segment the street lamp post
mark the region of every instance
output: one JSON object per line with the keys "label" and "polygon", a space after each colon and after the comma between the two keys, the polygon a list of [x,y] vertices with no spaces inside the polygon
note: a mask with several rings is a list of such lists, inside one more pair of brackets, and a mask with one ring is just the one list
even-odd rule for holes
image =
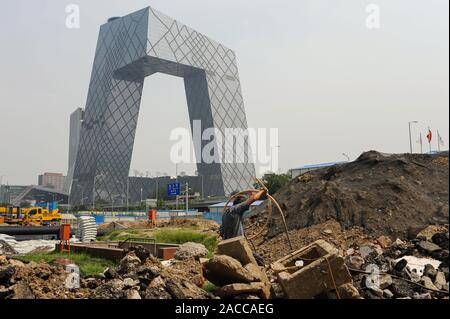
{"label": "street lamp post", "polygon": [[159,205],[157,204],[158,202],[158,198],[159,188],[158,175],[155,180],[156,182],[156,197],[155,195],[156,201],[156,205]]}
{"label": "street lamp post", "polygon": [[201,177],[201,198],[204,198],[204,178],[203,174],[200,174],[198,170],[194,173],[196,173],[196,175]]}
{"label": "street lamp post", "polygon": [[411,128],[411,124],[413,123],[415,124],[419,122],[417,121],[409,121],[408,124],[409,130],[409,134],[410,150],[411,155],[413,152],[412,147],[412,143]]}
{"label": "street lamp post", "polygon": [[[179,164],[175,163],[176,177],[176,183],[178,183],[178,165]],[[176,195],[176,210],[178,210],[178,195]]]}
{"label": "street lamp post", "polygon": [[204,197],[204,178],[203,174],[199,175],[201,176],[201,189],[202,193],[201,195],[203,199]]}

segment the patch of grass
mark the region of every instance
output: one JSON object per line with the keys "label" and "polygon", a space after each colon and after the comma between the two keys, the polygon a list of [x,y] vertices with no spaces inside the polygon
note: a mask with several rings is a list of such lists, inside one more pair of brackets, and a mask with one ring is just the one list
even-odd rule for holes
{"label": "patch of grass", "polygon": [[212,283],[208,281],[205,281],[204,285],[203,285],[202,289],[209,292],[213,292],[219,288],[220,287],[218,287]]}
{"label": "patch of grass", "polygon": [[165,243],[182,244],[188,242],[194,242],[203,244],[210,252],[214,251],[217,245],[217,236],[205,233],[192,230],[180,229],[159,229],[154,232],[155,238],[158,243]]}
{"label": "patch of grass", "polygon": [[45,261],[43,262],[51,263],[55,260],[59,258],[66,258],[72,260],[76,265],[80,267],[81,274],[85,276],[90,276],[95,275],[104,271],[108,267],[114,266],[116,264],[114,262],[106,259],[96,257],[83,253],[77,253],[71,252],[70,256],[66,253],[52,252],[47,253],[40,253],[30,254],[19,256],[13,257],[16,259],[25,262],[32,262],[30,261],[38,262]]}
{"label": "patch of grass", "polygon": [[182,244],[188,242],[194,242],[203,244],[211,253],[214,251],[217,245],[217,236],[190,228],[160,228],[158,229],[129,229],[115,230],[103,236],[98,238],[98,240],[105,241],[123,241],[130,237],[143,238],[154,238],[158,244],[159,243]]}

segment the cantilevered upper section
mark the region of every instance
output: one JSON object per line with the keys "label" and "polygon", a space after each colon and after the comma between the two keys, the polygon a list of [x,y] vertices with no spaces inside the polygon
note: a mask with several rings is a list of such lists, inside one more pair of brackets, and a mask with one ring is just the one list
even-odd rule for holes
{"label": "cantilevered upper section", "polygon": [[[158,72],[180,77],[184,79],[191,128],[194,121],[201,121],[202,130],[215,127],[224,137],[226,128],[234,129],[238,128],[246,130],[247,124],[236,61],[234,52],[219,43],[150,7],[149,7],[101,25],[96,51],[75,165],[71,190],[71,201],[75,203],[80,202],[83,193],[88,201],[98,197],[110,201],[116,198],[123,200],[126,187],[142,93],[144,78]],[[228,194],[235,190],[249,188],[252,184],[255,173],[253,164],[247,162],[231,163],[219,162],[207,163],[202,160],[197,165],[198,172],[204,179],[206,195],[221,195]],[[237,157],[248,159],[247,149],[239,144],[236,151]],[[195,151],[198,155],[209,141],[194,142]]]}

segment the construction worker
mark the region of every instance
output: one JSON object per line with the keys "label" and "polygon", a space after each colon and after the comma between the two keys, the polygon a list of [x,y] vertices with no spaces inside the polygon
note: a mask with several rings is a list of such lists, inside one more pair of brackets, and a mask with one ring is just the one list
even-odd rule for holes
{"label": "construction worker", "polygon": [[[227,239],[236,237],[241,236],[245,236],[244,229],[244,220],[243,216],[245,212],[249,210],[252,203],[264,196],[268,192],[265,190],[261,190],[253,193],[248,199],[243,195],[238,196],[234,199],[232,207],[227,208],[224,212],[222,216],[222,224],[219,231],[223,239]],[[253,254],[259,266],[263,266],[265,263],[263,257],[254,252]],[[230,195],[233,196],[239,192],[235,191]]]}
{"label": "construction worker", "polygon": [[[227,239],[245,235],[244,233],[243,216],[245,212],[249,210],[252,203],[259,199],[266,194],[266,190],[262,190],[252,194],[248,199],[243,195],[238,196],[234,199],[232,207],[227,208],[222,217],[222,224],[220,228],[220,233],[223,239]],[[239,192],[235,191],[230,195],[233,196]]]}

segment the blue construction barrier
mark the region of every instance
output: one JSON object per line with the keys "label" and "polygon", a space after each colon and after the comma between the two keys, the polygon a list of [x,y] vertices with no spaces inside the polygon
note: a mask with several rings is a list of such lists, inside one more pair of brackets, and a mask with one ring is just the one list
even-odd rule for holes
{"label": "blue construction barrier", "polygon": [[102,224],[104,223],[104,219],[105,219],[104,215],[94,215],[95,220],[96,224]]}
{"label": "blue construction barrier", "polygon": [[204,212],[203,214],[203,218],[205,219],[212,220],[216,222],[220,225],[221,225],[222,221],[222,217],[223,213],[221,212]]}

